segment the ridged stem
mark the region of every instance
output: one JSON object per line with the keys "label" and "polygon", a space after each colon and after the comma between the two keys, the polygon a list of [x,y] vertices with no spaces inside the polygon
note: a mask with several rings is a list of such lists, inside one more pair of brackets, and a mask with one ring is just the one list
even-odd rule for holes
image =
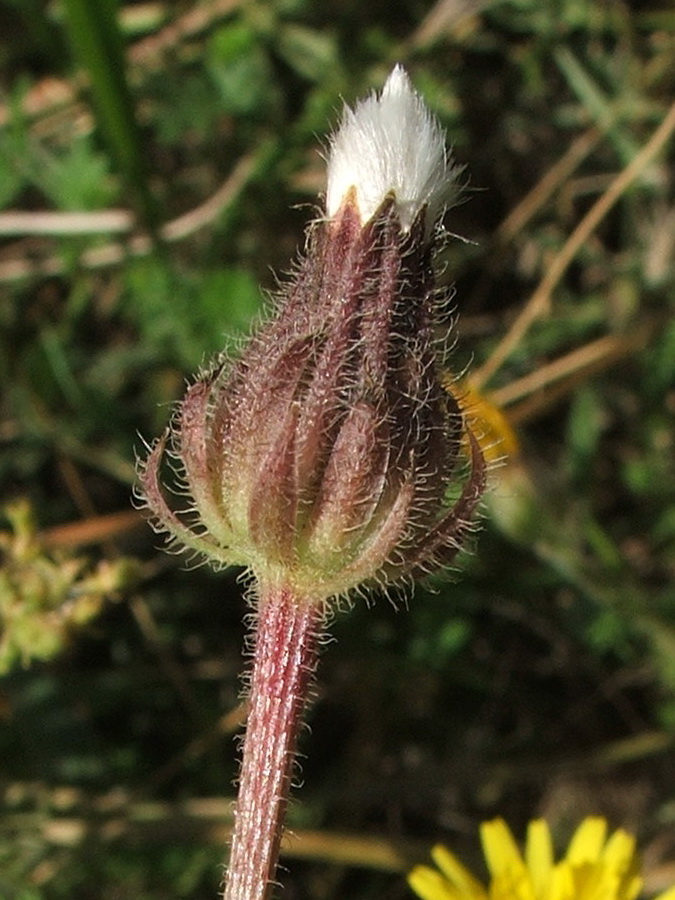
{"label": "ridged stem", "polygon": [[230,856],[223,896],[224,900],[267,900],[273,889],[285,814],[292,777],[298,735],[315,669],[323,616],[321,605],[296,597],[288,589],[262,590],[257,611],[253,669],[250,682],[249,707]]}

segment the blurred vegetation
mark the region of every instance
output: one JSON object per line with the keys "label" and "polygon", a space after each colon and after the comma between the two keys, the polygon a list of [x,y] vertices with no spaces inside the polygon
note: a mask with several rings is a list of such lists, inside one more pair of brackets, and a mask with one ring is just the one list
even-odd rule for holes
{"label": "blurred vegetation", "polygon": [[495,475],[483,529],[457,583],[418,588],[404,610],[383,601],[335,617],[304,742],[303,783],[290,812],[295,838],[287,843],[285,898],[403,898],[410,895],[401,874],[437,838],[475,854],[477,821],[501,813],[518,829],[531,815],[546,814],[561,841],[582,814],[597,811],[639,833],[651,890],[675,882],[675,347],[674,10],[662,0],[404,0],[400,3],[311,0],[196,0],[123,3],[13,0],[0,7],[0,320],[2,535],[0,682],[0,897],[4,900],[155,900],[214,897],[221,875],[235,772],[245,606],[236,572],[186,571],[180,559],[160,555],[150,530],[130,506],[135,451],[160,432],[188,376],[222,348],[234,353],[266,295],[288,271],[323,186],[322,146],[342,104],[381,84],[394,61],[402,61],[445,127],[471,178],[465,202],[446,216],[451,239],[442,257],[443,278],[456,284],[459,317],[454,371],[472,364],[473,386],[505,412],[522,448]]}

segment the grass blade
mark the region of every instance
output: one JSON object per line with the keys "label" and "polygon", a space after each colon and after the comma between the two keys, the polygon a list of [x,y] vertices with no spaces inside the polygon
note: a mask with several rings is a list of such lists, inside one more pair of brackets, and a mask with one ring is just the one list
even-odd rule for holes
{"label": "grass blade", "polygon": [[146,227],[153,233],[156,229],[156,217],[154,204],[148,186],[146,166],[139,129],[136,120],[130,90],[126,79],[124,45],[117,18],[117,0],[64,0],[67,28],[76,58],[87,72],[96,110],[97,122],[113,157],[133,196],[136,209]]}

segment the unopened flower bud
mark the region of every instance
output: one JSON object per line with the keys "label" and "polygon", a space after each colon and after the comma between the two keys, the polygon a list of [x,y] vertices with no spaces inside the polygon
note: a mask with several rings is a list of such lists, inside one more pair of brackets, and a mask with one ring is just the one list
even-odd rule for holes
{"label": "unopened flower bud", "polygon": [[[306,253],[282,299],[277,314],[255,335],[236,364],[218,363],[189,388],[165,437],[156,444],[142,470],[143,493],[157,524],[177,542],[218,563],[243,565],[252,570],[260,584],[285,587],[311,601],[321,601],[370,584],[389,585],[448,564],[461,546],[484,485],[484,459],[455,398],[440,384],[441,350],[435,337],[448,301],[434,286],[433,257],[437,218],[452,195],[457,168],[449,159],[440,125],[427,110],[402,69],[396,67],[382,91],[347,111],[330,145],[326,217],[311,226]],[[172,511],[160,486],[159,467],[167,445],[179,465],[190,507],[183,513]],[[462,442],[469,445],[469,465],[463,465]]]}
{"label": "unopened flower bud", "polygon": [[[316,662],[327,600],[372,585],[391,585],[450,563],[460,549],[485,484],[483,454],[454,395],[440,383],[444,356],[435,336],[446,316],[447,299],[435,288],[433,266],[438,216],[452,195],[455,168],[449,160],[440,126],[426,109],[401,68],[396,68],[382,91],[347,112],[331,144],[326,215],[310,227],[306,253],[282,296],[277,313],[252,339],[236,363],[219,362],[190,387],[164,437],[155,444],[141,470],[142,493],[157,525],[176,543],[219,564],[241,564],[253,572],[257,585],[253,666],[248,699],[249,711],[224,900],[268,900],[273,885],[298,733]],[[186,510],[175,512],[166,500],[160,481],[160,465],[167,449],[179,469],[179,492],[189,499]]]}

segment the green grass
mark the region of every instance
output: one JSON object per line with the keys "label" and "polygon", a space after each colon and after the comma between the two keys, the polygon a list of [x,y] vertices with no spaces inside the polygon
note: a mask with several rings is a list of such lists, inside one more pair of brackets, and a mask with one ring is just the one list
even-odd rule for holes
{"label": "green grass", "polygon": [[[0,597],[4,638],[19,647],[0,683],[0,897],[15,900],[189,900],[216,895],[237,753],[222,717],[238,705],[245,603],[235,573],[185,570],[180,559],[162,556],[148,527],[130,518],[134,452],[161,432],[188,377],[223,348],[231,354],[291,264],[324,185],[320,152],[342,104],[381,84],[394,61],[402,61],[444,125],[470,180],[465,202],[447,215],[446,228],[469,242],[451,240],[443,254],[444,279],[456,283],[459,320],[454,369],[481,371],[591,208],[634,161],[667,116],[674,92],[675,17],[659,3],[496,1],[474,15],[443,23],[427,0],[397,4],[260,0],[209,14],[209,4],[165,5],[122,4],[107,54],[85,26],[68,29],[52,3],[5,4],[0,19],[7,40],[1,61],[0,202],[5,213],[132,211],[141,225],[131,233],[4,234],[0,239],[0,376],[2,383],[0,476],[6,501],[28,501],[33,516],[2,523]],[[320,833],[308,859],[286,858],[285,896],[322,900],[408,897],[403,877],[373,849],[372,836],[394,841],[405,869],[437,838],[476,855],[476,822],[499,813],[520,830],[528,817],[545,813],[561,841],[583,813],[599,812],[638,832],[649,857],[648,883],[657,888],[658,863],[673,858],[675,707],[675,483],[673,425],[675,409],[673,137],[648,159],[573,256],[540,312],[483,388],[505,398],[522,447],[521,462],[497,472],[482,531],[456,582],[418,590],[399,611],[383,600],[338,616],[320,668],[317,694],[304,744],[303,781],[290,814],[301,850],[304,830]],[[548,382],[548,364],[606,337],[600,359],[575,357],[563,378]],[[362,854],[340,850],[335,835],[347,831],[362,838]],[[572,158],[567,151],[586,134],[588,144]],[[522,396],[510,386],[532,375]],[[107,3],[88,10],[111,16]]]}

